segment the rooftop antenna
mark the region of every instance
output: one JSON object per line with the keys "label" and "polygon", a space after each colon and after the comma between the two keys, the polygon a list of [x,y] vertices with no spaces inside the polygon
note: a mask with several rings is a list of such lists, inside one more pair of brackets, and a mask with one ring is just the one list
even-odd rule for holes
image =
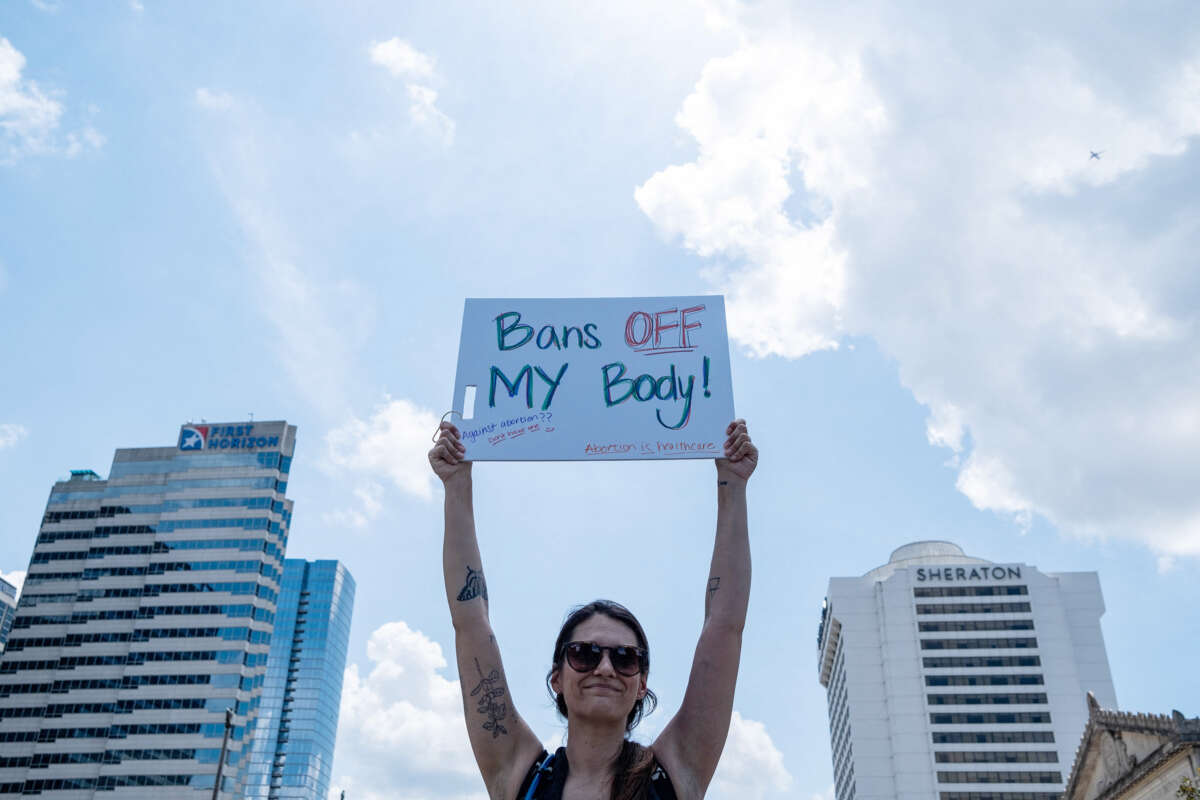
{"label": "rooftop antenna", "polygon": [[249,412],[249,421],[253,422],[254,420],[254,416],[253,412]]}

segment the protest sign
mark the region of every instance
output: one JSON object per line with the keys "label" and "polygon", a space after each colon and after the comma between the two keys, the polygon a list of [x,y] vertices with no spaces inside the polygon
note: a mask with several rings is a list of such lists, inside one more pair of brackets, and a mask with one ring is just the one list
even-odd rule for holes
{"label": "protest sign", "polygon": [[589,460],[711,458],[722,456],[726,427],[734,416],[724,304],[722,296],[572,299],[468,299],[465,303],[452,409],[470,460]]}

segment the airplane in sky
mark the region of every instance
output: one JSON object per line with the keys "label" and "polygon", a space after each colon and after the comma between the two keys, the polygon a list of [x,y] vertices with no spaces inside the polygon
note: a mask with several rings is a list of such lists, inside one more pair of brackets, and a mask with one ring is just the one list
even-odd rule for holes
{"label": "airplane in sky", "polygon": [[1090,155],[1089,161],[1090,159],[1100,160],[1102,155],[1104,151],[1090,151],[1089,149]]}

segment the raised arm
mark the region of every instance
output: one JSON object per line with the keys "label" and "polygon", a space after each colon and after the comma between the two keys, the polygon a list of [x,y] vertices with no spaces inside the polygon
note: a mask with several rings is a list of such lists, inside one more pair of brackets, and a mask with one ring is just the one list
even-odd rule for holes
{"label": "raised arm", "polygon": [[468,733],[472,749],[491,798],[509,798],[515,793],[524,774],[541,749],[539,741],[514,708],[488,612],[488,593],[476,536],[473,510],[471,468],[456,427],[443,421],[437,445],[429,452],[430,464],[445,487],[443,567],[445,587],[455,634],[456,654]]}
{"label": "raised arm", "polygon": [[717,523],[713,554],[704,596],[705,617],[682,706],[653,745],[656,755],[671,776],[681,800],[703,797],[717,766],[729,728],[749,596],[751,574],[746,497],[747,481],[757,465],[758,453],[749,436],[744,420],[736,420],[727,427],[726,458],[717,459]]}

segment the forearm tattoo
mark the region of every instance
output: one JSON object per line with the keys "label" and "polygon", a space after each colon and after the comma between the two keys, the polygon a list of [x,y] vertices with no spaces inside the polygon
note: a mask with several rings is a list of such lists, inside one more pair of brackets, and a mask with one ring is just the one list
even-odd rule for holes
{"label": "forearm tattoo", "polygon": [[488,719],[482,724],[482,729],[491,731],[493,738],[509,732],[500,722],[507,716],[507,706],[498,700],[507,693],[502,684],[499,671],[493,668],[485,678],[478,660],[474,659],[477,670],[481,679],[479,683],[471,692],[470,696],[474,697],[478,696],[478,712],[485,715]]}
{"label": "forearm tattoo", "polygon": [[464,586],[457,596],[457,600],[465,602],[473,599],[481,595],[486,605],[488,601],[488,596],[486,584],[482,570],[473,570],[468,564],[467,569],[467,574]]}

